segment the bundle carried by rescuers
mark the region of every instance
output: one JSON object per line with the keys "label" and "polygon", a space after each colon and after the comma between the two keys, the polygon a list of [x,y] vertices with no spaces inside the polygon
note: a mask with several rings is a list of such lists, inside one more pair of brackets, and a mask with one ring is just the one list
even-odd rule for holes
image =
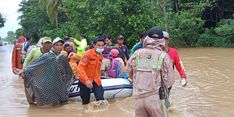
{"label": "bundle carried by rescuers", "polygon": [[111,36],[107,35],[101,36],[97,36],[93,39],[91,44],[87,46],[87,38],[85,34],[81,34],[80,39],[67,36],[62,39],[58,37],[53,40],[49,37],[42,37],[34,47],[31,43],[32,38],[29,36],[19,36],[18,41],[14,46],[12,54],[12,72],[24,79],[25,92],[28,103],[40,106],[44,106],[61,104],[65,104],[71,99],[81,100],[83,105],[89,104],[91,100],[95,99],[102,104],[108,105],[105,100],[114,99],[120,97],[128,97],[133,94],[135,105],[135,117],[159,117],[168,116],[168,109],[170,105],[169,97],[170,91],[175,81],[173,73],[174,65],[181,76],[181,82],[182,86],[187,86],[187,80],[183,66],[177,51],[176,49],[169,46],[170,39],[168,32],[163,31],[158,27],[154,27],[147,31],[139,34],[140,41],[134,45],[129,53],[129,47],[123,43],[126,39],[123,35],[119,35],[116,40],[117,44],[113,44]]}

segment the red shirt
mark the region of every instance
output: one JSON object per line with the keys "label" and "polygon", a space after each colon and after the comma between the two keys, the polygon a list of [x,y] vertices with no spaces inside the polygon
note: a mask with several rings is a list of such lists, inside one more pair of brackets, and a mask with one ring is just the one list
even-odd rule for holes
{"label": "red shirt", "polygon": [[181,78],[185,78],[186,80],[186,76],[182,62],[180,59],[179,55],[176,49],[174,48],[170,48],[167,53],[168,53],[168,54],[170,57],[173,64],[173,69],[174,67],[175,66],[181,77]]}

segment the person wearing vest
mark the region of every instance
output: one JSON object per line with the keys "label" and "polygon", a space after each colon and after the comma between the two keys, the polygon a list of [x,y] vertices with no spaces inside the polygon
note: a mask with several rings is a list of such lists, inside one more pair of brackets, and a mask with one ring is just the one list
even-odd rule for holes
{"label": "person wearing vest", "polygon": [[89,50],[85,52],[80,61],[78,67],[78,72],[80,83],[79,81],[81,100],[82,98],[82,104],[84,105],[89,103],[90,101],[90,95],[91,91],[93,91],[96,99],[97,101],[102,100],[104,100],[103,93],[104,95],[104,91],[101,83],[100,68],[102,63],[103,57],[102,53],[104,49],[105,41],[104,43],[104,38],[100,36],[98,36],[93,40],[94,48]]}
{"label": "person wearing vest", "polygon": [[20,55],[21,51],[21,47],[24,42],[25,39],[24,36],[19,36],[18,38],[18,42],[14,45],[12,53],[12,70],[15,75],[17,73],[17,69],[22,69],[23,68],[23,64],[21,63],[21,59]]}
{"label": "person wearing vest", "polygon": [[173,71],[172,64],[169,55],[162,51],[162,46],[164,46],[165,42],[163,38],[163,33],[160,28],[155,27],[151,29],[150,30],[143,43],[144,48],[138,49],[130,58],[127,63],[126,67],[126,71],[128,75],[129,78],[132,79],[133,83],[133,94],[135,101],[135,117],[160,117],[167,116],[167,108],[165,108],[165,101],[159,93],[162,86],[166,87],[165,90],[170,87],[174,84]]}
{"label": "person wearing vest", "polygon": [[71,37],[70,39],[72,39],[74,43],[77,47],[76,53],[77,51],[78,56],[80,56],[80,57],[84,55],[85,51],[85,49],[86,49],[88,45],[87,44],[87,39],[86,39],[84,34],[81,34],[80,39],[80,41],[79,41],[76,39]]}

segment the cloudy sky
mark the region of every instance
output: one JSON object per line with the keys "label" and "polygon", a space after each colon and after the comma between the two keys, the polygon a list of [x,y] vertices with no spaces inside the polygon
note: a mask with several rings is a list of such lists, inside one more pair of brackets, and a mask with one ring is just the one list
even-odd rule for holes
{"label": "cloudy sky", "polygon": [[5,18],[6,16],[6,22],[4,27],[2,28],[0,28],[0,37],[5,37],[7,36],[7,32],[10,31],[14,31],[21,27],[18,23],[19,21],[17,19],[20,14],[21,13],[17,13],[17,11],[19,8],[18,4],[23,0],[0,0],[0,12]]}

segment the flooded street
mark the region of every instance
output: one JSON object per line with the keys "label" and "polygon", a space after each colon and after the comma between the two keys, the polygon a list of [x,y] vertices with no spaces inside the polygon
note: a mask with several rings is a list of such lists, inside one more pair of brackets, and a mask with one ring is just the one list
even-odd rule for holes
{"label": "flooded street", "polygon": [[[230,117],[234,116],[234,111],[231,109],[234,109],[234,70],[234,49],[210,48],[188,48],[184,49],[178,49],[183,62],[186,72],[188,79],[188,87],[182,87],[179,83],[179,76],[176,70],[175,72],[176,76],[176,82],[172,89],[171,94],[172,107],[170,108],[169,115],[171,117]],[[18,76],[14,75],[11,70],[11,52],[12,46],[0,46],[0,117],[57,117],[61,116],[72,117],[119,117],[134,117],[134,111],[133,98],[131,97],[123,99],[119,99],[110,102],[110,106],[107,110],[100,112],[95,112],[85,113],[83,107],[80,102],[73,101],[66,105],[62,106],[58,106],[51,108],[38,108],[35,106],[29,106],[26,100],[24,92],[23,84],[23,80],[18,78]]]}

